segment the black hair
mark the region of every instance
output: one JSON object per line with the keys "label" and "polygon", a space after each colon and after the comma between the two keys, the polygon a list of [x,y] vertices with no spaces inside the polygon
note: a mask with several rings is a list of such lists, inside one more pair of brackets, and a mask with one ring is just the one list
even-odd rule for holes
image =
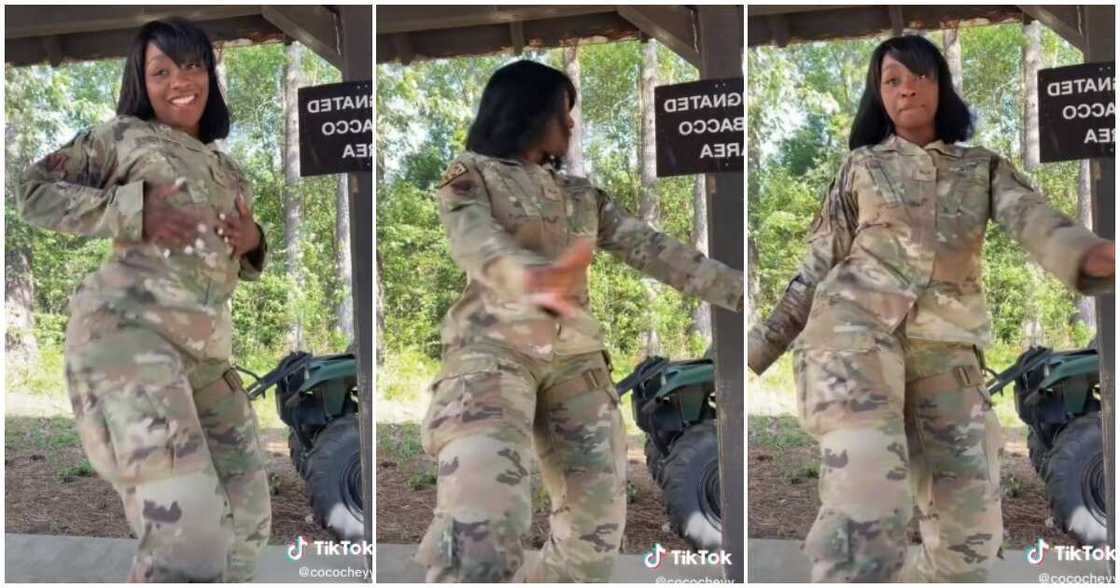
{"label": "black hair", "polygon": [[230,128],[230,114],[221,92],[216,71],[216,60],[211,42],[204,31],[191,23],[180,19],[171,19],[164,21],[151,21],[144,25],[132,41],[125,64],[117,110],[117,115],[131,115],[148,121],[155,116],[146,90],[145,77],[145,54],[148,43],[153,42],[180,67],[190,63],[200,63],[206,67],[209,77],[209,88],[208,97],[199,124],[199,139],[204,143],[226,138]]}
{"label": "black hair", "polygon": [[[575,86],[563,72],[539,63],[527,60],[520,60],[498,69],[490,78],[483,91],[477,115],[468,132],[466,148],[476,153],[497,157],[512,157],[522,153],[542,140],[549,122],[565,116],[570,106],[574,106],[577,99]],[[571,103],[565,104],[566,97]]]}
{"label": "black hair", "polygon": [[866,84],[849,136],[849,148],[853,150],[861,146],[877,144],[894,132],[894,125],[884,108],[880,92],[882,61],[888,53],[915,74],[928,74],[935,71],[939,94],[937,111],[935,115],[935,128],[938,139],[948,144],[969,139],[973,133],[973,119],[967,105],[955,91],[947,62],[935,45],[921,36],[907,35],[888,39],[881,43],[872,54],[866,78]]}

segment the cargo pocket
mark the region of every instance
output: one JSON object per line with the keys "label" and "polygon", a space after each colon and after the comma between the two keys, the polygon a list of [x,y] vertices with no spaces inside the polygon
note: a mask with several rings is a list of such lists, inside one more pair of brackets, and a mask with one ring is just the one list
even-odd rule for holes
{"label": "cargo pocket", "polygon": [[429,387],[431,399],[421,426],[421,443],[426,453],[433,457],[438,457],[439,452],[448,441],[472,429],[480,429],[485,421],[502,417],[504,410],[500,403],[488,403],[487,399],[497,397],[501,391],[501,376],[497,360],[489,357],[473,357],[466,359],[450,359],[446,362],[440,375]]}
{"label": "cargo pocket", "polygon": [[829,411],[841,418],[848,410],[834,410],[850,406],[854,400],[852,384],[866,381],[866,373],[871,367],[868,358],[875,347],[875,337],[868,330],[822,334],[805,333],[796,340],[794,346],[794,364],[797,393],[797,415],[803,429],[813,435],[823,434]]}

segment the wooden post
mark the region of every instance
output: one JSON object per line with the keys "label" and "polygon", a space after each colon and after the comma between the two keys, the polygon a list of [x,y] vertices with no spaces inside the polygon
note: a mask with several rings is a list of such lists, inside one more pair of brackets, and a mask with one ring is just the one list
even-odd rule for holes
{"label": "wooden post", "polygon": [[[1107,528],[1109,545],[1115,546],[1115,440],[1114,419],[1115,363],[1115,303],[1112,295],[1096,297],[1098,347],[1100,359],[1100,390],[1102,409],[1102,422],[1106,480]],[[1090,161],[1092,191],[1093,221],[1095,233],[1109,239],[1115,239],[1115,158],[1095,158]],[[1084,57],[1086,62],[1115,61],[1114,17],[1115,7],[1111,5],[1077,7],[1086,26]],[[1108,561],[1110,574],[1115,574],[1115,561]]]}
{"label": "wooden post", "polygon": [[[718,417],[722,527],[722,549],[731,555],[731,564],[724,569],[726,579],[744,583],[744,472],[745,461],[743,420],[744,416],[744,316],[713,306],[712,312]],[[744,188],[743,173],[710,174],[706,177],[710,234],[709,249],[711,257],[739,270],[743,270],[744,214]],[[741,77],[744,36],[742,6],[698,6],[702,79]]]}
{"label": "wooden post", "polygon": [[[374,472],[372,465],[374,424],[372,410],[372,267],[373,253],[372,232],[373,212],[371,171],[348,174],[352,272],[351,287],[354,311],[354,329],[358,359],[359,425],[361,441],[362,492],[364,511],[364,536],[369,545],[373,544],[373,507],[372,480]],[[372,6],[344,5],[338,7],[342,29],[343,81],[371,80],[373,74],[372,37]],[[366,566],[372,571],[373,557],[371,553],[366,559]]]}

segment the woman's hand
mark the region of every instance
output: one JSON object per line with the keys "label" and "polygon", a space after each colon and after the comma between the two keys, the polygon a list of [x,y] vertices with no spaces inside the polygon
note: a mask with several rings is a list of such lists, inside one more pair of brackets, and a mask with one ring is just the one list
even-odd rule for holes
{"label": "woman's hand", "polygon": [[594,250],[594,243],[588,238],[577,242],[561,255],[555,263],[549,266],[528,269],[526,284],[529,302],[568,319],[580,311],[579,303],[574,297],[576,290],[582,283],[587,267],[592,261]]}
{"label": "woman's hand", "polygon": [[1115,272],[1115,243],[1111,241],[1100,244],[1092,248],[1084,257],[1080,268],[1082,273],[1092,278],[1109,278],[1113,276]]}
{"label": "woman's hand", "polygon": [[239,215],[238,219],[228,219],[224,213],[219,215],[220,224],[216,230],[218,235],[222,237],[226,243],[232,247],[231,257],[238,258],[256,249],[260,246],[261,237],[259,228],[253,219],[251,211],[240,192],[235,200]]}
{"label": "woman's hand", "polygon": [[185,183],[182,179],[171,184],[155,185],[150,187],[146,185],[144,189],[142,219],[142,234],[144,242],[150,242],[169,249],[182,249],[194,242],[200,232],[205,232],[206,227],[197,216],[185,212],[166,202],[168,198],[181,190]]}

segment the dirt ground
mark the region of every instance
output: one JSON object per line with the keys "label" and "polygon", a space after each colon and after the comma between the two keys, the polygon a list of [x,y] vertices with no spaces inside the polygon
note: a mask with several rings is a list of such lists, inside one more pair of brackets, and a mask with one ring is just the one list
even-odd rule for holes
{"label": "dirt ground", "polygon": [[[7,417],[5,421],[5,533],[15,533],[124,538],[130,536],[121,501],[111,486],[91,471],[85,459],[71,417]],[[272,508],[272,530],[270,544],[290,544],[298,534],[309,540],[329,540],[330,536],[311,519],[303,482],[288,459],[287,430],[270,429],[262,431],[262,443],[268,453]]]}
{"label": "dirt ground", "polygon": [[[807,535],[818,510],[817,477],[818,447],[798,431],[790,432],[797,427],[792,416],[772,417],[752,417],[748,450],[748,536],[754,538],[802,539]],[[1074,540],[1053,526],[1043,483],[1031,466],[1027,452],[1025,428],[1005,430],[1006,440],[1001,472],[1005,534],[1003,548],[1022,549],[1041,537],[1051,544],[1073,545]],[[911,523],[910,538],[915,545],[920,542],[916,517]]]}
{"label": "dirt ground", "polygon": [[[418,430],[415,424],[396,424],[378,423],[377,464],[377,499],[376,538],[379,543],[418,543],[431,521],[436,495],[434,472],[435,462],[421,451],[418,445]],[[628,510],[622,552],[634,554],[647,553],[656,542],[668,549],[688,549],[688,545],[669,529],[659,489],[646,470],[641,437],[631,436],[628,442]],[[529,537],[524,541],[527,548],[540,549],[548,535],[547,503],[535,467],[533,480],[534,514]]]}

